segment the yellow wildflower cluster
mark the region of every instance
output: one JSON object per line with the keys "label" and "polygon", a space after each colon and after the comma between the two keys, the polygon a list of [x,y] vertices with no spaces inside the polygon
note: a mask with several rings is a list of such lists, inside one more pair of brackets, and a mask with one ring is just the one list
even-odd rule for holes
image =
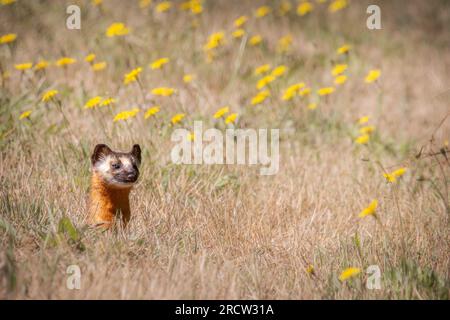
{"label": "yellow wildflower cluster", "polygon": [[305,87],[305,83],[304,82],[300,82],[292,85],[285,89],[282,95],[282,100],[288,101],[293,99],[296,96],[300,95],[301,89],[303,89]]}
{"label": "yellow wildflower cluster", "polygon": [[113,122],[122,121],[131,118],[135,117],[140,110],[139,108],[135,107],[130,110],[126,110],[119,113],[114,117]]}
{"label": "yellow wildflower cluster", "polygon": [[181,4],[180,7],[183,10],[189,10],[192,14],[196,15],[202,13],[203,11],[202,0],[188,0],[190,1],[186,1]]}
{"label": "yellow wildflower cluster", "polygon": [[370,135],[376,130],[375,126],[366,124],[369,122],[369,116],[363,116],[358,120],[358,124],[362,126],[359,129],[359,136],[354,141],[358,144],[366,144],[368,143],[370,139]]}
{"label": "yellow wildflower cluster", "polygon": [[85,109],[90,109],[98,107],[107,106],[111,105],[116,102],[116,99],[112,98],[104,98],[100,96],[95,96],[87,101],[84,106]]}

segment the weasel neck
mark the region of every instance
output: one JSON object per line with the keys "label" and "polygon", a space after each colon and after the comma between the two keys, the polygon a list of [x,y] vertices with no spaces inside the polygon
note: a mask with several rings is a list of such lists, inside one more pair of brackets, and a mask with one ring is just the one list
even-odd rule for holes
{"label": "weasel neck", "polygon": [[120,188],[115,188],[107,185],[97,172],[93,172],[91,182],[90,203],[90,219],[92,224],[99,225],[111,225],[119,212],[121,213],[123,222],[126,224],[129,220],[130,214],[129,195],[132,187]]}

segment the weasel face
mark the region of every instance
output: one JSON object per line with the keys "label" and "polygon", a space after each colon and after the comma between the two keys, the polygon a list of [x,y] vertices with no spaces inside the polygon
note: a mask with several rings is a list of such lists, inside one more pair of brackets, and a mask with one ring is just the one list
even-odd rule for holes
{"label": "weasel face", "polygon": [[134,145],[130,153],[113,152],[109,147],[103,144],[100,144],[95,147],[94,152],[91,157],[92,167],[94,171],[101,177],[108,186],[115,188],[130,188],[137,180],[139,176],[139,170],[138,170],[141,160],[141,150],[139,145]]}

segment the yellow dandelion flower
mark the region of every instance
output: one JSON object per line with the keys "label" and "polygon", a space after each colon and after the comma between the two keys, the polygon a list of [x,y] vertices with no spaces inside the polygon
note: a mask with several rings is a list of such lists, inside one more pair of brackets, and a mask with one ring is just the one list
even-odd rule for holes
{"label": "yellow dandelion flower", "polygon": [[228,115],[226,119],[225,118],[225,122],[226,124],[235,123],[236,120],[238,115],[237,113],[233,113],[229,115]]}
{"label": "yellow dandelion flower", "polygon": [[307,269],[306,267],[306,272],[311,275],[314,275],[315,273],[315,271],[313,265],[308,265]]}
{"label": "yellow dandelion flower", "polygon": [[261,18],[266,16],[271,12],[271,8],[268,6],[262,6],[258,8],[257,8],[255,12],[255,16],[258,18]]}
{"label": "yellow dandelion flower", "polygon": [[30,62],[26,62],[28,63],[15,64],[14,67],[17,70],[22,71],[27,70],[32,68],[33,64]]}
{"label": "yellow dandelion flower", "polygon": [[407,168],[402,167],[390,173],[384,173],[383,175],[386,179],[387,181],[392,183],[396,182],[397,178],[398,178],[402,176],[406,173],[407,169]]}
{"label": "yellow dandelion flower", "polygon": [[333,13],[341,10],[347,7],[348,5],[348,1],[346,0],[335,0],[329,5],[328,10]]}
{"label": "yellow dandelion flower", "polygon": [[138,67],[129,72],[130,73],[125,74],[123,82],[126,85],[133,82],[137,81],[139,75],[142,71],[142,68],[140,67]]}
{"label": "yellow dandelion flower", "polygon": [[317,107],[317,103],[309,103],[307,107],[309,110],[315,110]]}
{"label": "yellow dandelion flower", "polygon": [[253,46],[257,46],[257,45],[261,44],[263,39],[262,39],[261,35],[254,35],[256,36],[252,36],[249,40],[250,45]]}
{"label": "yellow dandelion flower", "polygon": [[381,70],[377,69],[373,69],[372,71],[371,69],[365,79],[366,84],[367,83],[371,83],[375,81],[379,78],[381,74]]}
{"label": "yellow dandelion flower", "polygon": [[248,17],[244,15],[245,16],[241,16],[234,21],[234,25],[236,28],[240,28],[242,26],[248,21]]}
{"label": "yellow dandelion flower", "polygon": [[47,102],[54,98],[58,93],[58,90],[50,90],[46,92],[45,92],[42,97],[41,101],[43,102]]}
{"label": "yellow dandelion flower", "polygon": [[344,45],[338,48],[337,50],[337,54],[341,55],[344,54],[348,53],[350,51],[351,47],[350,45],[346,44],[344,44]]}
{"label": "yellow dandelion flower", "polygon": [[16,0],[2,0],[0,1],[1,5],[2,5],[4,6],[12,4],[16,2]]}
{"label": "yellow dandelion flower", "polygon": [[151,90],[151,92],[153,95],[160,96],[170,96],[174,94],[175,93],[175,89],[174,88],[164,87],[158,87],[160,88],[155,88]]}
{"label": "yellow dandelion flower", "polygon": [[203,12],[203,7],[200,0],[191,0],[191,5],[190,9],[191,13],[195,14],[199,14]]}
{"label": "yellow dandelion flower", "polygon": [[144,9],[150,6],[152,2],[152,0],[140,0],[139,3],[139,7],[140,9]]}
{"label": "yellow dandelion flower", "polygon": [[183,82],[186,83],[190,83],[194,80],[195,76],[194,74],[185,74],[183,77]]}
{"label": "yellow dandelion flower", "polygon": [[282,95],[282,100],[288,101],[295,97],[305,85],[302,81],[301,83],[297,83],[293,85],[292,85],[286,89],[284,91]]}
{"label": "yellow dandelion flower", "polygon": [[260,66],[259,66],[255,68],[254,73],[256,75],[261,75],[268,72],[269,70],[270,72],[271,66],[270,64],[265,64]]}
{"label": "yellow dandelion flower", "polygon": [[213,118],[214,117],[216,119],[223,117],[224,115],[230,111],[229,106],[226,106],[221,108],[214,114]]}
{"label": "yellow dandelion flower", "polygon": [[104,70],[107,66],[107,64],[104,60],[103,62],[99,62],[92,65],[92,70],[95,71],[99,71]]}
{"label": "yellow dandelion flower", "polygon": [[323,87],[325,88],[321,88],[317,90],[318,95],[320,96],[324,96],[332,94],[335,90],[335,88],[333,87]]}
{"label": "yellow dandelion flower", "polygon": [[279,11],[281,15],[284,15],[289,12],[292,8],[292,6],[290,2],[286,0],[283,0],[280,5],[279,7]]}
{"label": "yellow dandelion flower", "polygon": [[85,109],[89,109],[97,107],[101,103],[102,99],[102,97],[100,96],[95,96],[87,101],[84,106]]}
{"label": "yellow dandelion flower", "polygon": [[284,65],[280,65],[273,69],[271,73],[272,76],[277,78],[283,75],[287,72],[288,68]]}
{"label": "yellow dandelion flower", "polygon": [[130,29],[123,23],[119,22],[115,22],[110,25],[106,31],[106,36],[109,37],[123,36],[128,34],[130,33]]}
{"label": "yellow dandelion flower", "polygon": [[113,122],[121,121],[129,119],[134,117],[139,113],[140,109],[135,107],[134,109],[123,111],[117,114],[116,115],[113,120]]}
{"label": "yellow dandelion flower", "polygon": [[375,126],[365,126],[361,128],[360,128],[359,132],[361,132],[359,133],[363,135],[366,134],[370,134],[374,132],[375,130]]}
{"label": "yellow dandelion flower", "polygon": [[384,173],[383,175],[388,182],[394,183],[396,181],[396,177],[389,173]]}
{"label": "yellow dandelion flower", "polygon": [[164,2],[160,2],[155,8],[156,12],[161,13],[165,12],[171,9],[172,5],[173,4],[169,1],[162,1]]}
{"label": "yellow dandelion flower", "polygon": [[107,98],[105,99],[101,102],[99,106],[101,107],[106,106],[108,106],[114,104],[116,101],[116,99],[112,98]]}
{"label": "yellow dandelion flower", "polygon": [[276,77],[272,75],[267,75],[260,79],[257,83],[257,89],[261,89],[263,88],[275,80],[276,80]]}
{"label": "yellow dandelion flower", "polygon": [[150,68],[154,70],[155,69],[159,69],[166,64],[169,63],[170,59],[166,57],[162,58],[161,58],[154,61],[150,64]]}
{"label": "yellow dandelion flower", "polygon": [[185,11],[190,10],[193,0],[190,0],[182,2],[179,6],[181,10]]}
{"label": "yellow dandelion flower", "polygon": [[187,137],[187,141],[195,141],[195,134],[193,132],[189,132],[191,133],[188,133]]}
{"label": "yellow dandelion flower", "polygon": [[211,50],[216,48],[224,44],[225,40],[225,34],[223,31],[219,31],[214,33],[209,36],[208,41],[204,46],[204,50]]}
{"label": "yellow dandelion flower", "polygon": [[347,64],[339,64],[335,66],[334,66],[331,72],[332,75],[335,76],[342,74],[343,72],[347,70],[348,66]]}
{"label": "yellow dandelion flower", "polygon": [[87,62],[92,62],[96,57],[96,55],[92,53],[88,55],[87,55],[84,60]]}
{"label": "yellow dandelion flower", "polygon": [[259,92],[254,96],[251,101],[251,105],[257,105],[263,103],[269,96],[270,98],[270,91],[268,90],[264,90]]}
{"label": "yellow dandelion flower", "polygon": [[41,70],[45,69],[49,66],[49,62],[45,60],[41,60],[34,66],[35,70]]}
{"label": "yellow dandelion flower", "polygon": [[374,216],[377,208],[378,202],[375,198],[369,205],[369,206],[364,209],[359,213],[358,217],[362,218],[366,216],[370,215]]}
{"label": "yellow dandelion flower", "polygon": [[369,122],[369,116],[364,116],[358,119],[358,124],[360,124],[361,125]]}
{"label": "yellow dandelion flower", "polygon": [[19,117],[19,120],[25,119],[30,117],[30,116],[32,112],[31,110],[27,110],[27,111],[22,112]]}
{"label": "yellow dandelion flower", "polygon": [[59,67],[64,67],[68,65],[72,64],[76,62],[76,59],[75,59],[68,57],[62,57],[56,61],[56,65]]}
{"label": "yellow dandelion flower", "polygon": [[369,141],[370,140],[370,136],[368,134],[365,134],[361,135],[355,139],[355,142],[358,144],[367,144]]}
{"label": "yellow dandelion flower", "polygon": [[160,110],[160,106],[155,106],[151,107],[145,112],[144,117],[146,119],[147,119],[153,116],[159,112]]}
{"label": "yellow dandelion flower", "polygon": [[238,39],[244,36],[245,32],[245,30],[243,29],[238,29],[232,32],[232,37]]}
{"label": "yellow dandelion flower", "polygon": [[307,87],[308,88],[304,88],[300,91],[299,95],[302,97],[307,96],[311,94],[312,90],[311,88]]}
{"label": "yellow dandelion flower", "polygon": [[95,6],[100,6],[102,4],[103,0],[92,0],[92,4]]}
{"label": "yellow dandelion flower", "polygon": [[284,53],[288,51],[290,49],[293,39],[291,34],[284,36],[279,39],[277,47],[277,51],[280,53]]}
{"label": "yellow dandelion flower", "polygon": [[287,89],[283,92],[282,96],[282,100],[287,101],[291,100],[296,96],[296,92],[288,89]]}
{"label": "yellow dandelion flower", "polygon": [[359,144],[363,145],[368,143],[370,139],[370,136],[366,134],[362,134],[364,135],[361,135],[355,139],[355,141],[358,145]]}
{"label": "yellow dandelion flower", "polygon": [[345,75],[340,75],[336,77],[334,81],[335,84],[338,85],[344,84],[347,80],[347,76]]}
{"label": "yellow dandelion flower", "polygon": [[184,113],[180,113],[175,115],[171,118],[171,123],[174,125],[180,122],[185,118],[185,114]]}
{"label": "yellow dandelion flower", "polygon": [[0,44],[4,44],[14,42],[16,40],[17,36],[17,35],[13,33],[8,33],[10,34],[7,34],[0,36]]}
{"label": "yellow dandelion flower", "polygon": [[361,273],[361,269],[352,267],[346,269],[340,274],[339,279],[341,282],[346,281],[346,280],[356,276],[360,274]]}
{"label": "yellow dandelion flower", "polygon": [[303,16],[307,14],[313,10],[313,5],[308,1],[304,1],[299,4],[297,8],[297,14],[301,16]]}

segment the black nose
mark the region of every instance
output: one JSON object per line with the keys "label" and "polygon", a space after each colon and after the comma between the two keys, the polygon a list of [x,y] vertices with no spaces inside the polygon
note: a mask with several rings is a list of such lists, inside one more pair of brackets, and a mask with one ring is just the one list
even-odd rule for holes
{"label": "black nose", "polygon": [[137,178],[137,174],[134,172],[129,173],[127,174],[127,178],[131,180],[135,180]]}

